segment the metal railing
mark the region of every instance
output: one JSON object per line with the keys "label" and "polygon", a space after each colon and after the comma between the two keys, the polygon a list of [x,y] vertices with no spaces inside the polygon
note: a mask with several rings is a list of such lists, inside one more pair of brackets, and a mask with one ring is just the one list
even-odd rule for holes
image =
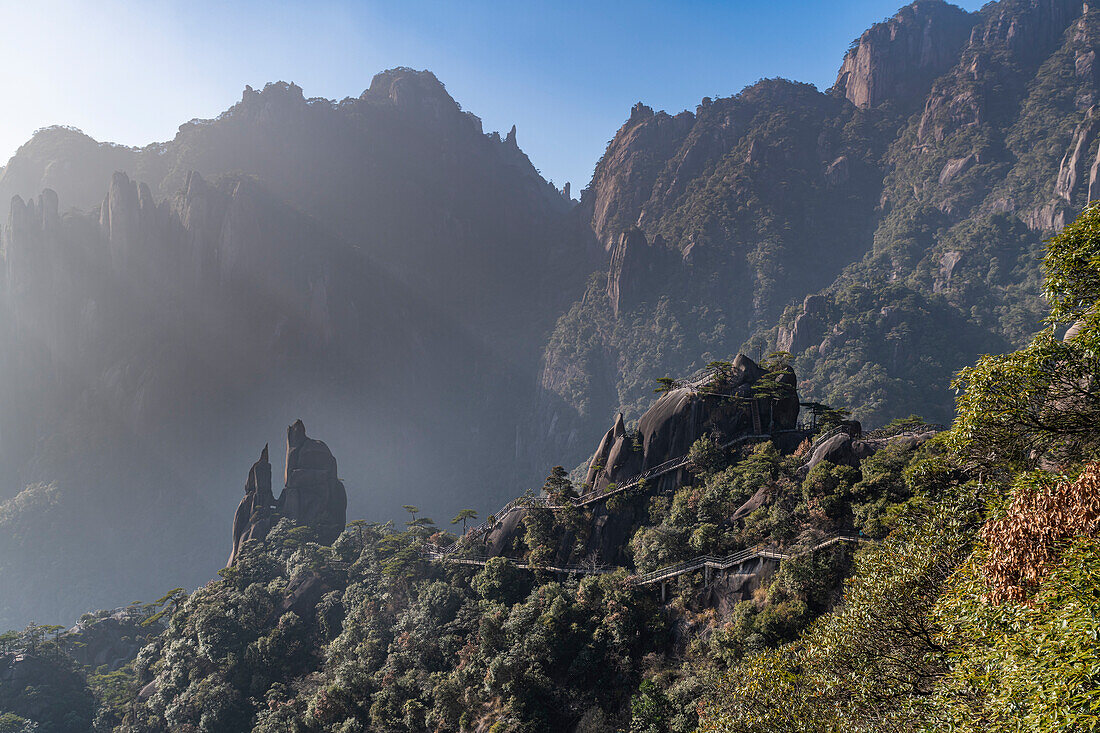
{"label": "metal railing", "polygon": [[838,542],[854,542],[867,541],[867,538],[835,533],[812,547],[795,552],[785,552],[770,546],[758,545],[722,558],[708,555],[704,555],[673,565],[664,567],[635,577],[634,582],[639,586],[669,580],[675,577],[705,569],[724,571],[736,566],[742,565],[757,558],[780,560],[790,559],[812,553]]}
{"label": "metal railing", "polygon": [[[785,560],[804,556],[840,542],[867,542],[871,539],[838,533],[827,537],[811,547],[787,552],[775,547],[761,544],[724,557],[703,555],[672,565],[663,567],[643,574],[631,576],[628,582],[641,586],[667,581],[679,576],[703,570],[725,571],[745,564],[756,559]],[[500,559],[520,569],[566,574],[587,575],[607,574],[625,568],[617,566],[594,564],[545,565],[520,562],[516,559],[501,557]],[[484,556],[472,557],[454,557],[441,550],[428,549],[424,556],[435,561],[462,565],[484,567],[493,557]]]}

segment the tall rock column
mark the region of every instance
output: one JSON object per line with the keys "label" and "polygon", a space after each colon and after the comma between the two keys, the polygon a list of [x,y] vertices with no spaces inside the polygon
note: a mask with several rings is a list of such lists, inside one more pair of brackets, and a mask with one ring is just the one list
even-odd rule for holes
{"label": "tall rock column", "polygon": [[288,427],[285,478],[285,488],[277,501],[272,494],[272,475],[267,445],[263,450],[260,459],[251,468],[245,489],[245,496],[239,504],[233,523],[233,547],[227,566],[234,565],[246,540],[263,540],[277,522],[284,517],[316,530],[319,543],[330,544],[338,538],[346,524],[347,495],[343,484],[338,477],[336,460],[325,443],[308,437],[301,419]]}
{"label": "tall rock column", "polygon": [[234,565],[245,542],[252,539],[261,540],[265,538],[277,519],[274,512],[275,502],[271,486],[271,466],[269,460],[268,448],[265,444],[259,460],[251,467],[245,488],[245,495],[238,507],[233,520],[233,547],[226,567]]}
{"label": "tall rock column", "polygon": [[302,420],[298,420],[288,428],[285,488],[279,501],[282,515],[317,529],[319,541],[327,544],[335,541],[346,525],[347,498],[345,489],[337,474],[337,463],[326,443],[308,437]]}

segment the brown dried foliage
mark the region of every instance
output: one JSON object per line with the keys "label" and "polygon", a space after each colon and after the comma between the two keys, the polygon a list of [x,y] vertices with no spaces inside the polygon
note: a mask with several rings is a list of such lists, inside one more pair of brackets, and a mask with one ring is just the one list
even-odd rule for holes
{"label": "brown dried foliage", "polygon": [[812,443],[809,438],[805,438],[799,445],[793,454],[793,457],[798,458],[802,458],[808,453]]}
{"label": "brown dried foliage", "polygon": [[1010,601],[1028,602],[1068,542],[1078,537],[1095,533],[1100,527],[1100,462],[1088,465],[1076,481],[1068,482],[1025,484],[1017,487],[1011,504],[1004,516],[990,521],[982,528],[982,537],[989,550],[985,566],[990,589],[989,600],[995,603]]}

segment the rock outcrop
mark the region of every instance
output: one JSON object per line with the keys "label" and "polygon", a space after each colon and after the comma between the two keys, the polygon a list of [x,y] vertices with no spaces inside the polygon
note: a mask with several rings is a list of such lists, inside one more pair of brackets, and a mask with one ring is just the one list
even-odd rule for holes
{"label": "rock outcrop", "polygon": [[[730,443],[741,437],[759,433],[779,433],[797,428],[799,402],[795,374],[787,367],[774,379],[786,388],[775,398],[760,396],[754,389],[766,375],[766,371],[748,357],[740,353],[734,361],[728,377],[700,390],[689,387],[680,387],[663,394],[640,419],[636,433],[627,431],[620,415],[591,460],[586,490],[606,491],[613,485],[621,485],[632,477],[671,460],[687,455],[694,443],[704,435],[711,435],[721,444]],[[583,557],[614,563],[626,562],[622,552],[645,501],[634,501],[612,510],[604,503],[593,506],[593,526]],[[669,493],[691,481],[690,471],[685,467],[647,480],[646,494]]]}
{"label": "rock outcrop", "polygon": [[338,477],[336,460],[325,443],[308,437],[301,419],[288,427],[285,478],[285,486],[278,500],[273,497],[268,447],[264,448],[259,459],[250,470],[245,489],[245,496],[237,508],[233,522],[233,547],[227,566],[234,565],[246,540],[263,540],[278,520],[285,517],[315,530],[319,543],[330,544],[340,535],[346,524],[347,496],[343,483]]}
{"label": "rock outcrop", "polygon": [[826,332],[826,300],[820,295],[808,295],[803,301],[803,311],[795,320],[790,329],[780,326],[778,330],[777,343],[778,349],[793,354],[798,354],[813,345],[820,344]]}
{"label": "rock outcrop", "polygon": [[265,445],[257,462],[251,467],[245,488],[245,495],[235,512],[232,531],[233,537],[232,550],[226,566],[233,566],[244,543],[249,540],[263,540],[274,524],[276,505],[272,490],[268,446]]}
{"label": "rock outcrop", "polygon": [[[761,431],[768,433],[796,428],[799,409],[796,380],[792,371],[784,371],[781,380],[791,388],[780,400],[756,396],[753,388],[766,374],[752,359],[742,354],[733,361],[730,378],[701,390],[686,386],[670,390],[661,396],[640,419],[636,433],[627,432],[621,413],[591,459],[586,483],[594,490],[603,491],[611,484],[620,484],[626,479],[673,459],[686,455],[694,442],[704,435],[713,434],[724,442],[757,432],[757,422]],[[657,490],[670,490],[684,481],[685,476],[675,472],[654,480]]]}
{"label": "rock outcrop", "polygon": [[804,475],[814,467],[823,462],[859,468],[863,460],[877,452],[892,445],[901,446],[907,449],[915,448],[935,436],[942,428],[930,425],[889,436],[864,438],[859,437],[861,430],[858,421],[851,421],[849,432],[842,432],[832,436],[815,448],[801,470]]}
{"label": "rock outcrop", "polygon": [[977,17],[941,0],[918,0],[898,12],[893,18],[873,26],[862,34],[845,56],[835,85],[851,103],[863,108],[876,106],[888,100],[906,106],[914,104],[926,93],[934,78],[945,72],[955,64]]}
{"label": "rock outcrop", "polygon": [[343,484],[338,477],[336,461],[325,442],[307,437],[302,421],[298,420],[288,428],[285,482],[285,488],[279,500],[279,509],[282,515],[299,523],[313,527],[317,531],[319,541],[325,544],[335,541],[346,525],[347,496]]}
{"label": "rock outcrop", "polygon": [[[683,386],[664,393],[640,418],[637,430],[628,430],[621,413],[601,440],[589,463],[583,491],[602,493],[629,483],[632,478],[670,461],[685,457],[698,439],[710,434],[722,445],[730,445],[740,437],[770,434],[782,447],[793,450],[803,435],[796,430],[799,411],[797,380],[790,367],[770,374],[743,353],[736,357],[726,374],[701,387]],[[592,524],[583,550],[578,551],[572,534],[563,540],[556,559],[561,563],[590,561],[625,565],[624,547],[645,510],[645,498],[660,493],[670,493],[691,481],[691,472],[686,466],[649,477],[641,493],[633,492],[624,500],[591,504]],[[488,534],[487,551],[497,555],[505,553],[522,530],[523,512],[512,512]],[[769,387],[764,395],[765,380]]]}
{"label": "rock outcrop", "polygon": [[132,606],[86,615],[66,633],[64,638],[68,655],[91,670],[106,666],[107,671],[115,671],[134,659],[150,637],[154,636],[162,629],[160,625],[145,626],[146,615],[139,607]]}

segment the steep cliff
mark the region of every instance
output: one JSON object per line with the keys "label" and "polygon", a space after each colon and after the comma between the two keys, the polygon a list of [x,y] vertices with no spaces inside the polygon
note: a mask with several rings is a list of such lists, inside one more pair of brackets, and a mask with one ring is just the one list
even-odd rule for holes
{"label": "steep cliff", "polygon": [[[842,60],[835,87],[826,92],[779,80],[762,81],[729,98],[704,99],[694,112],[669,115],[638,105],[610,145],[581,201],[596,234],[613,255],[606,290],[596,283],[563,316],[544,356],[543,395],[540,425],[557,425],[558,447],[574,461],[584,449],[574,435],[598,435],[599,424],[619,410],[636,419],[644,408],[648,384],[655,375],[683,373],[742,350],[758,357],[776,349],[793,351],[806,396],[849,409],[872,425],[918,410],[939,422],[949,418],[952,396],[941,386],[977,353],[1003,351],[1029,337],[1043,316],[1036,256],[1043,238],[1059,228],[1095,194],[1099,169],[1096,55],[1100,17],[1093,8],[1068,0],[1001,0],[970,14],[942,2],[921,0],[860,35]],[[679,260],[657,260],[660,249],[635,246],[644,241],[681,253]],[[647,267],[632,266],[619,252],[648,255]],[[632,275],[660,266],[661,278],[645,280]],[[628,299],[629,282],[643,283]]]}
{"label": "steep cliff", "polygon": [[892,19],[874,25],[862,34],[845,55],[834,88],[858,107],[871,107],[888,102],[907,108],[919,103],[927,93],[932,81],[954,66],[977,18],[941,0],[919,0],[901,9]]}

